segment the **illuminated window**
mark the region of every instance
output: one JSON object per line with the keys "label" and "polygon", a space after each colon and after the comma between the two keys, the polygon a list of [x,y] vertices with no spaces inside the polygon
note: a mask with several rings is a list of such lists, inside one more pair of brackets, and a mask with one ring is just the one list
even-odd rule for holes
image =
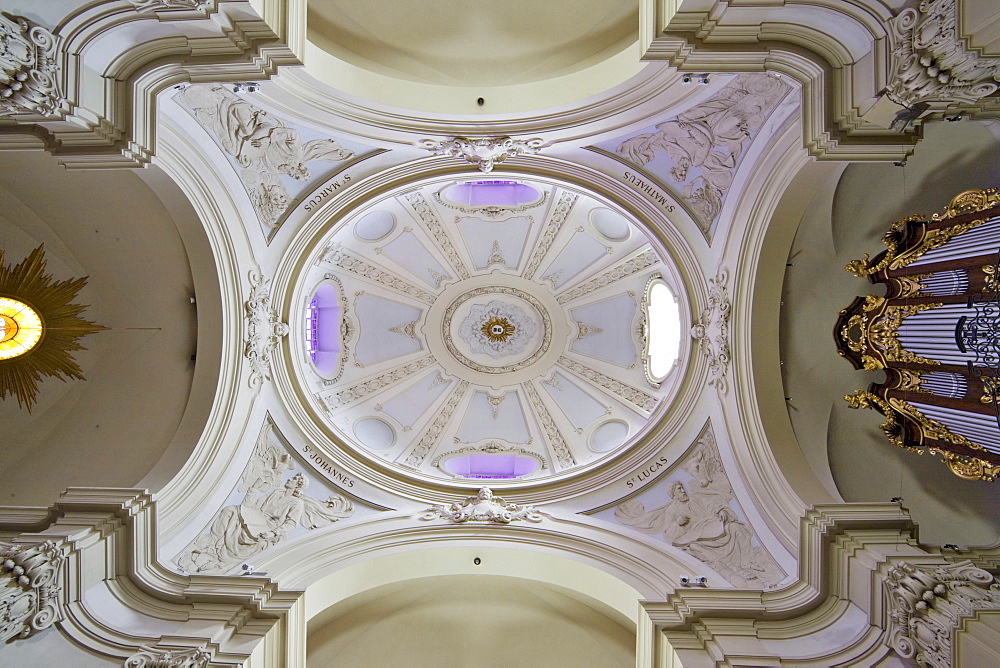
{"label": "illuminated window", "polygon": [[461,183],[447,188],[442,194],[454,203],[470,206],[514,206],[534,202],[540,198],[540,194],[534,187],[514,181],[496,180],[486,180]]}
{"label": "illuminated window", "polygon": [[645,304],[647,322],[645,368],[648,379],[654,383],[658,383],[664,379],[674,367],[679,357],[681,332],[679,308],[675,296],[663,279],[657,276],[650,280],[647,286]]}
{"label": "illuminated window", "polygon": [[306,307],[304,316],[305,352],[319,373],[328,376],[336,372],[340,363],[341,339],[340,340],[341,310],[338,289],[330,283],[323,283],[316,290]]}
{"label": "illuminated window", "polygon": [[0,359],[9,359],[27,353],[38,343],[43,333],[43,326],[40,318],[36,312],[26,304],[15,299],[0,297]]}
{"label": "illuminated window", "polygon": [[476,453],[449,458],[442,464],[442,468],[453,475],[474,479],[511,479],[520,478],[535,472],[539,467],[539,462],[532,458],[510,454],[500,454]]}

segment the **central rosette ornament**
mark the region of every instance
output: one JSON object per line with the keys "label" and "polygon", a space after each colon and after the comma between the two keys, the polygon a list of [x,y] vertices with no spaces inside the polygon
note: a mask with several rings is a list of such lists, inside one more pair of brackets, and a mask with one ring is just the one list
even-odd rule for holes
{"label": "central rosette ornament", "polygon": [[495,360],[522,352],[529,341],[534,337],[537,330],[536,325],[523,309],[516,305],[494,300],[486,304],[474,304],[458,329],[459,335],[469,346],[473,352],[488,355]]}

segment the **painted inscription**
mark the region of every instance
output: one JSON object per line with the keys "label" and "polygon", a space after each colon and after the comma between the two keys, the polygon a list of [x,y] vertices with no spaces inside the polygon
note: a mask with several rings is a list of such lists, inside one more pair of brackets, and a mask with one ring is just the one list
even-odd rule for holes
{"label": "painted inscription", "polygon": [[629,489],[634,489],[639,484],[649,480],[654,476],[654,474],[669,463],[666,457],[661,456],[646,466],[640,471],[625,482]]}
{"label": "painted inscription", "polygon": [[344,174],[342,178],[331,182],[321,190],[316,193],[308,200],[304,204],[304,210],[308,212],[319,206],[322,202],[340,189],[346,186],[351,180],[350,174]]}
{"label": "painted inscription", "polygon": [[628,171],[624,171],[623,179],[635,187],[648,195],[651,199],[662,207],[669,213],[675,211],[675,206],[669,203],[667,197],[661,194],[654,186],[643,179]]}
{"label": "painted inscription", "polygon": [[303,452],[316,466],[328,474],[332,480],[336,481],[349,488],[354,487],[354,480],[334,467],[325,457],[309,445],[303,445]]}

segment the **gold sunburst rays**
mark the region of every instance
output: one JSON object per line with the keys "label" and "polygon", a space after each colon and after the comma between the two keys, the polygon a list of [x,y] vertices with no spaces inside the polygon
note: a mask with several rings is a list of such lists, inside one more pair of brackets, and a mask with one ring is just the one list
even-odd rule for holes
{"label": "gold sunburst rays", "polygon": [[[46,263],[43,245],[35,249],[20,263],[9,266],[4,263],[3,249],[0,249],[0,296],[12,302],[9,314],[5,309],[5,332],[13,331],[13,326],[24,327],[24,334],[31,332],[36,326],[28,311],[35,314],[41,329],[36,340],[29,346],[25,337],[20,340],[21,350],[14,350],[12,337],[6,342],[12,354],[5,359],[0,359],[0,400],[9,394],[17,397],[19,405],[31,412],[42,376],[54,376],[64,380],[75,379],[84,380],[81,370],[71,352],[86,349],[79,342],[80,337],[106,329],[79,316],[88,306],[72,302],[87,282],[87,277],[55,281],[52,275],[45,273]],[[17,307],[17,303],[23,304],[27,309]]]}
{"label": "gold sunburst rays", "polygon": [[515,331],[515,327],[508,319],[500,317],[490,317],[481,327],[482,334],[490,341],[495,343],[504,342],[513,335]]}

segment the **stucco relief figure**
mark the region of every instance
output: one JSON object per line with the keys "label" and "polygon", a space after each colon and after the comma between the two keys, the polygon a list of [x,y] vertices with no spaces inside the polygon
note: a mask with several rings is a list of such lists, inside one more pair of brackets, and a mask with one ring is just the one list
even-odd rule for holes
{"label": "stucco relief figure", "polygon": [[178,559],[177,564],[188,573],[225,573],[249,558],[282,541],[289,533],[300,525],[308,529],[320,528],[353,514],[353,503],[340,495],[333,495],[321,502],[303,493],[309,482],[299,473],[287,480],[283,487],[258,497],[249,492],[241,504],[228,506],[222,509],[213,522],[209,532],[198,537]]}
{"label": "stucco relief figure", "polygon": [[740,520],[731,503],[734,495],[715,448],[714,438],[709,431],[682,466],[693,478],[687,485],[675,480],[669,487],[670,503],[647,511],[641,501],[633,500],[622,503],[615,510],[614,517],[619,522],[649,534],[659,534],[669,543],[707,564],[737,587],[759,587],[777,582],[783,575],[780,568],[763,547],[753,545],[753,530]]}
{"label": "stucco relief figure", "polygon": [[252,204],[261,221],[270,228],[276,227],[282,214],[286,209],[291,199],[284,186],[276,175],[264,172],[256,172],[249,170],[242,170],[240,176]]}
{"label": "stucco relief figure", "polygon": [[644,165],[656,158],[658,152],[664,153],[674,162],[669,172],[670,179],[678,183],[686,183],[681,195],[695,212],[706,229],[719,214],[725,196],[732,184],[735,170],[744,145],[763,125],[768,115],[788,90],[787,85],[770,76],[739,75],[710,100],[679,114],[676,118],[657,125],[656,132],[638,135],[622,142],[615,151],[636,165]]}
{"label": "stucco relief figure", "polygon": [[300,181],[311,177],[305,163],[315,160],[340,161],[352,157],[353,152],[342,147],[333,138],[300,142],[298,131],[285,125],[283,121],[218,85],[191,85],[179,94],[180,101],[191,111],[199,124],[216,137],[226,152],[230,154],[240,166],[257,171],[288,175]]}

